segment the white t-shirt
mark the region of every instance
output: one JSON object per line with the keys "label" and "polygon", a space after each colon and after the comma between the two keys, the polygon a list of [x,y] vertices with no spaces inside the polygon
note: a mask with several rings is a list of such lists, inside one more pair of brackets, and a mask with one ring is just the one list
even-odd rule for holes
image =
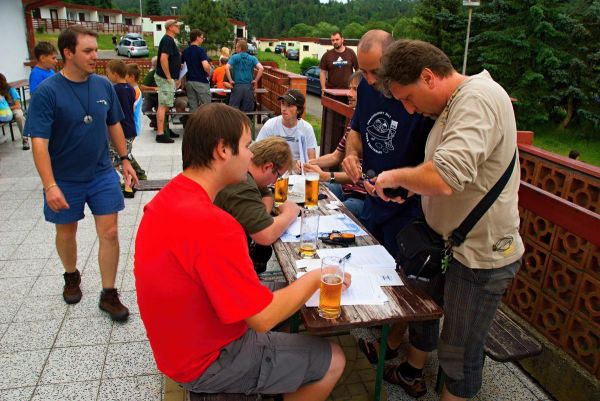
{"label": "white t-shirt", "polygon": [[[268,120],[263,126],[256,139],[258,141],[273,136],[277,136],[281,137],[287,141],[293,154],[294,160],[301,160],[304,162],[308,161],[307,149],[316,149],[317,145],[316,138],[312,126],[306,121],[302,119],[298,120],[296,126],[292,128],[288,128],[283,125],[283,116],[278,116]],[[300,150],[302,147],[302,158]]]}

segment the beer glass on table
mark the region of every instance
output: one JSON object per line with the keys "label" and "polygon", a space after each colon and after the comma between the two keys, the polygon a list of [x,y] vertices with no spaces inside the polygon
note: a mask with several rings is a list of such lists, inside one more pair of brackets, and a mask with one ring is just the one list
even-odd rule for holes
{"label": "beer glass on table", "polygon": [[344,276],[344,263],[339,257],[326,257],[322,259],[321,270],[320,295],[318,310],[319,316],[328,319],[334,319],[339,317],[341,313],[341,298]]}
{"label": "beer glass on table", "polygon": [[313,258],[316,253],[318,236],[319,214],[315,211],[304,209],[303,208],[301,216],[300,244],[299,253],[302,258]]}
{"label": "beer glass on table", "polygon": [[316,208],[318,204],[319,184],[319,173],[310,172],[305,174],[305,207],[309,209]]}
{"label": "beer glass on table", "polygon": [[281,205],[287,200],[288,192],[289,176],[289,172],[285,172],[283,175],[278,177],[275,183],[275,189],[274,200],[276,205]]}

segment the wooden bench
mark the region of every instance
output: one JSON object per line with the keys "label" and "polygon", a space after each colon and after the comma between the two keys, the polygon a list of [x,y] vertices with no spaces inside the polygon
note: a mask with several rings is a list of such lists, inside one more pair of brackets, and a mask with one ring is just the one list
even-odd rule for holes
{"label": "wooden bench", "polygon": [[[484,348],[484,359],[486,355],[495,361],[500,362],[509,362],[539,355],[542,351],[542,347],[540,343],[518,324],[505,313],[498,308],[490,329]],[[442,391],[445,380],[445,374],[439,366],[436,387],[438,394]]]}

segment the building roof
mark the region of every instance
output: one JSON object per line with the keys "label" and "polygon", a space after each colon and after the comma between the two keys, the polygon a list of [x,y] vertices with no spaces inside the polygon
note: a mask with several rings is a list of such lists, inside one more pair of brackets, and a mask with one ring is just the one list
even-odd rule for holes
{"label": "building roof", "polygon": [[143,17],[150,18],[151,21],[166,21],[172,19],[179,20],[180,18],[180,16],[176,15],[160,16],[156,15],[152,15],[148,16],[145,16]]}
{"label": "building roof", "polygon": [[228,18],[228,22],[232,24],[232,25],[241,26],[246,26],[246,23],[242,21],[230,18]]}

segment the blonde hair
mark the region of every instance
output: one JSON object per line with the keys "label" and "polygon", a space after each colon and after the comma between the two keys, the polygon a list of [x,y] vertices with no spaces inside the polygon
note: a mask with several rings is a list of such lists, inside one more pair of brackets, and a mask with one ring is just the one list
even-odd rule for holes
{"label": "blonde hair", "polygon": [[269,137],[259,141],[252,143],[249,148],[253,154],[252,162],[255,166],[260,167],[267,163],[272,162],[277,169],[283,169],[287,170],[291,168],[293,163],[293,157],[289,146],[285,139],[278,137]]}
{"label": "blonde hair", "polygon": [[220,51],[220,56],[222,57],[229,58],[230,56],[230,49],[227,47],[222,47]]}

